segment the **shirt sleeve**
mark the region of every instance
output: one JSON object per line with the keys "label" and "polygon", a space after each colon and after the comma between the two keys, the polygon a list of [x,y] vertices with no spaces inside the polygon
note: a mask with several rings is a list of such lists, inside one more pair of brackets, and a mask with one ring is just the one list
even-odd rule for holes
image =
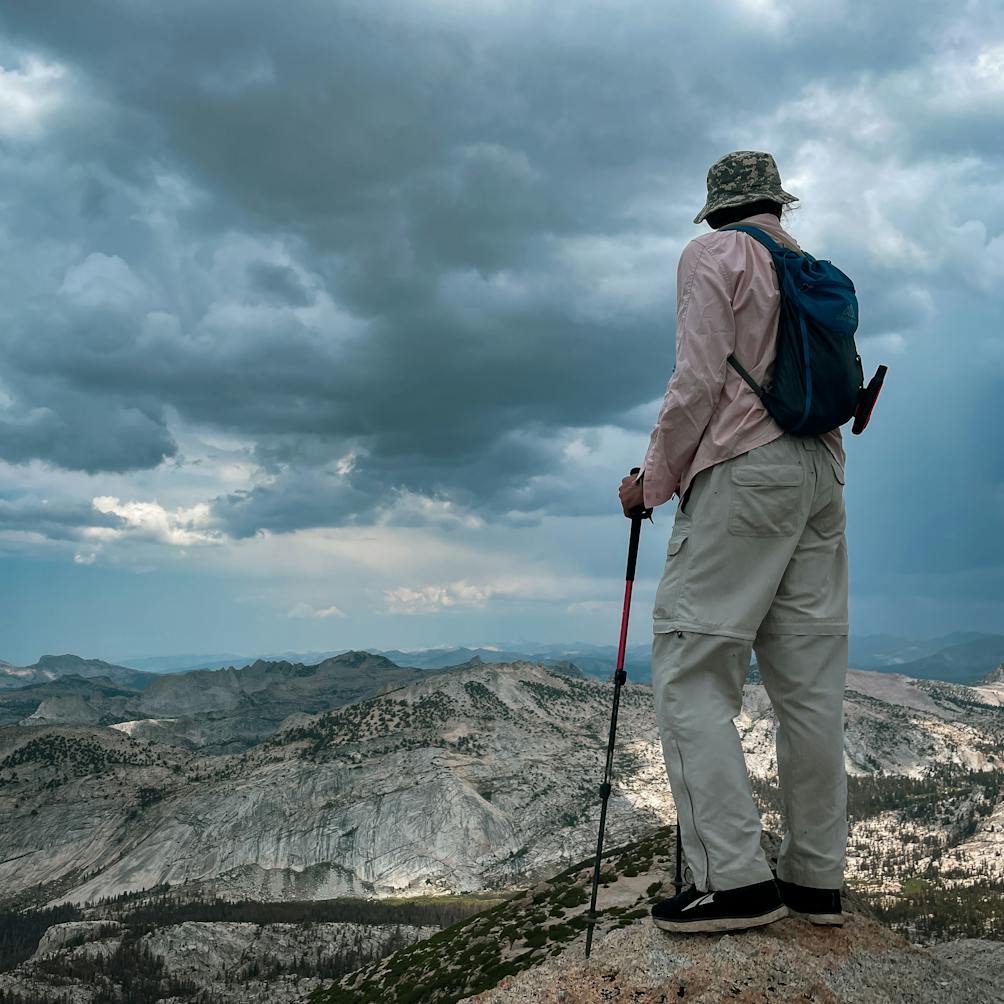
{"label": "shirt sleeve", "polygon": [[727,357],[735,348],[735,325],[730,286],[715,257],[705,246],[691,241],[680,256],[677,279],[677,314],[676,365],[667,387],[642,468],[645,507],[652,507],[663,503],[679,492],[681,481],[690,465],[722,392],[727,374]]}

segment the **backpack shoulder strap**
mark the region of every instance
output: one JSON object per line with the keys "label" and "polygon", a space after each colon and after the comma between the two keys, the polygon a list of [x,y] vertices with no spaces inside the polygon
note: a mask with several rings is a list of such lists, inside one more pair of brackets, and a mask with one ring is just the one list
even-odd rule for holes
{"label": "backpack shoulder strap", "polygon": [[725,226],[720,228],[720,230],[732,230],[746,233],[755,239],[765,247],[773,255],[782,254],[788,249],[777,242],[763,230],[759,228],[751,226],[739,224]]}
{"label": "backpack shoulder strap", "polygon": [[[775,241],[764,231],[756,227],[736,224],[722,227],[719,230],[733,230],[746,233],[764,246],[775,260],[784,253],[787,249]],[[733,353],[727,357],[727,361],[761,400],[765,392],[763,387],[757,383],[750,373],[739,363]]]}
{"label": "backpack shoulder strap", "polygon": [[803,259],[813,260],[809,254],[796,246],[792,247],[787,244],[778,241],[765,231],[760,228],[742,224],[736,224],[721,227],[720,230],[733,230],[743,232],[752,237],[767,249],[776,263],[780,260],[786,262],[795,259]]}

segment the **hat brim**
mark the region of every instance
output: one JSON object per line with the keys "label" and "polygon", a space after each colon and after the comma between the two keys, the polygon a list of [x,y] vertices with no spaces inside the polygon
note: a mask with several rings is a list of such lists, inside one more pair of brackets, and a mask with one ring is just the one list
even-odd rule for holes
{"label": "hat brim", "polygon": [[722,209],[763,200],[768,200],[784,204],[788,204],[799,201],[798,197],[781,189],[776,191],[764,192],[752,192],[708,201],[692,222],[696,224],[702,223],[709,213]]}

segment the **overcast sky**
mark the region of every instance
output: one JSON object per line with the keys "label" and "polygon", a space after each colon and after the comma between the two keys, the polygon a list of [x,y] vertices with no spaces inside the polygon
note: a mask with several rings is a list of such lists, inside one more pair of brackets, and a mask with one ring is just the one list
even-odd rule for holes
{"label": "overcast sky", "polygon": [[[2,6],[0,33],[0,658],[22,663],[62,650],[112,659],[163,653],[440,645],[523,639],[616,642],[627,531],[615,494],[622,473],[641,460],[673,362],[676,261],[704,201],[707,166],[730,149],[769,149],[799,204],[785,224],[803,246],[854,277],[860,297],[859,346],[869,373],[882,361],[891,372],[871,429],[846,444],[853,631],[928,636],[957,629],[1004,630],[1004,8],[997,2],[714,0],[705,3],[478,0],[212,0],[50,0]],[[645,642],[673,513],[670,503],[644,531],[632,639]]]}

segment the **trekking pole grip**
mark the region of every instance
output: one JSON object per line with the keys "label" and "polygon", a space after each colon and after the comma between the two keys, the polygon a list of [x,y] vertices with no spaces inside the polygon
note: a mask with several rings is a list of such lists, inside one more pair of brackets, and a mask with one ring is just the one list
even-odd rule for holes
{"label": "trekking pole grip", "polygon": [[[642,519],[651,518],[652,509],[646,509],[643,504],[632,509],[630,514],[631,524],[626,575],[626,581],[634,582],[637,557],[639,545]],[[630,475],[636,475],[641,472],[639,467],[631,468]]]}

